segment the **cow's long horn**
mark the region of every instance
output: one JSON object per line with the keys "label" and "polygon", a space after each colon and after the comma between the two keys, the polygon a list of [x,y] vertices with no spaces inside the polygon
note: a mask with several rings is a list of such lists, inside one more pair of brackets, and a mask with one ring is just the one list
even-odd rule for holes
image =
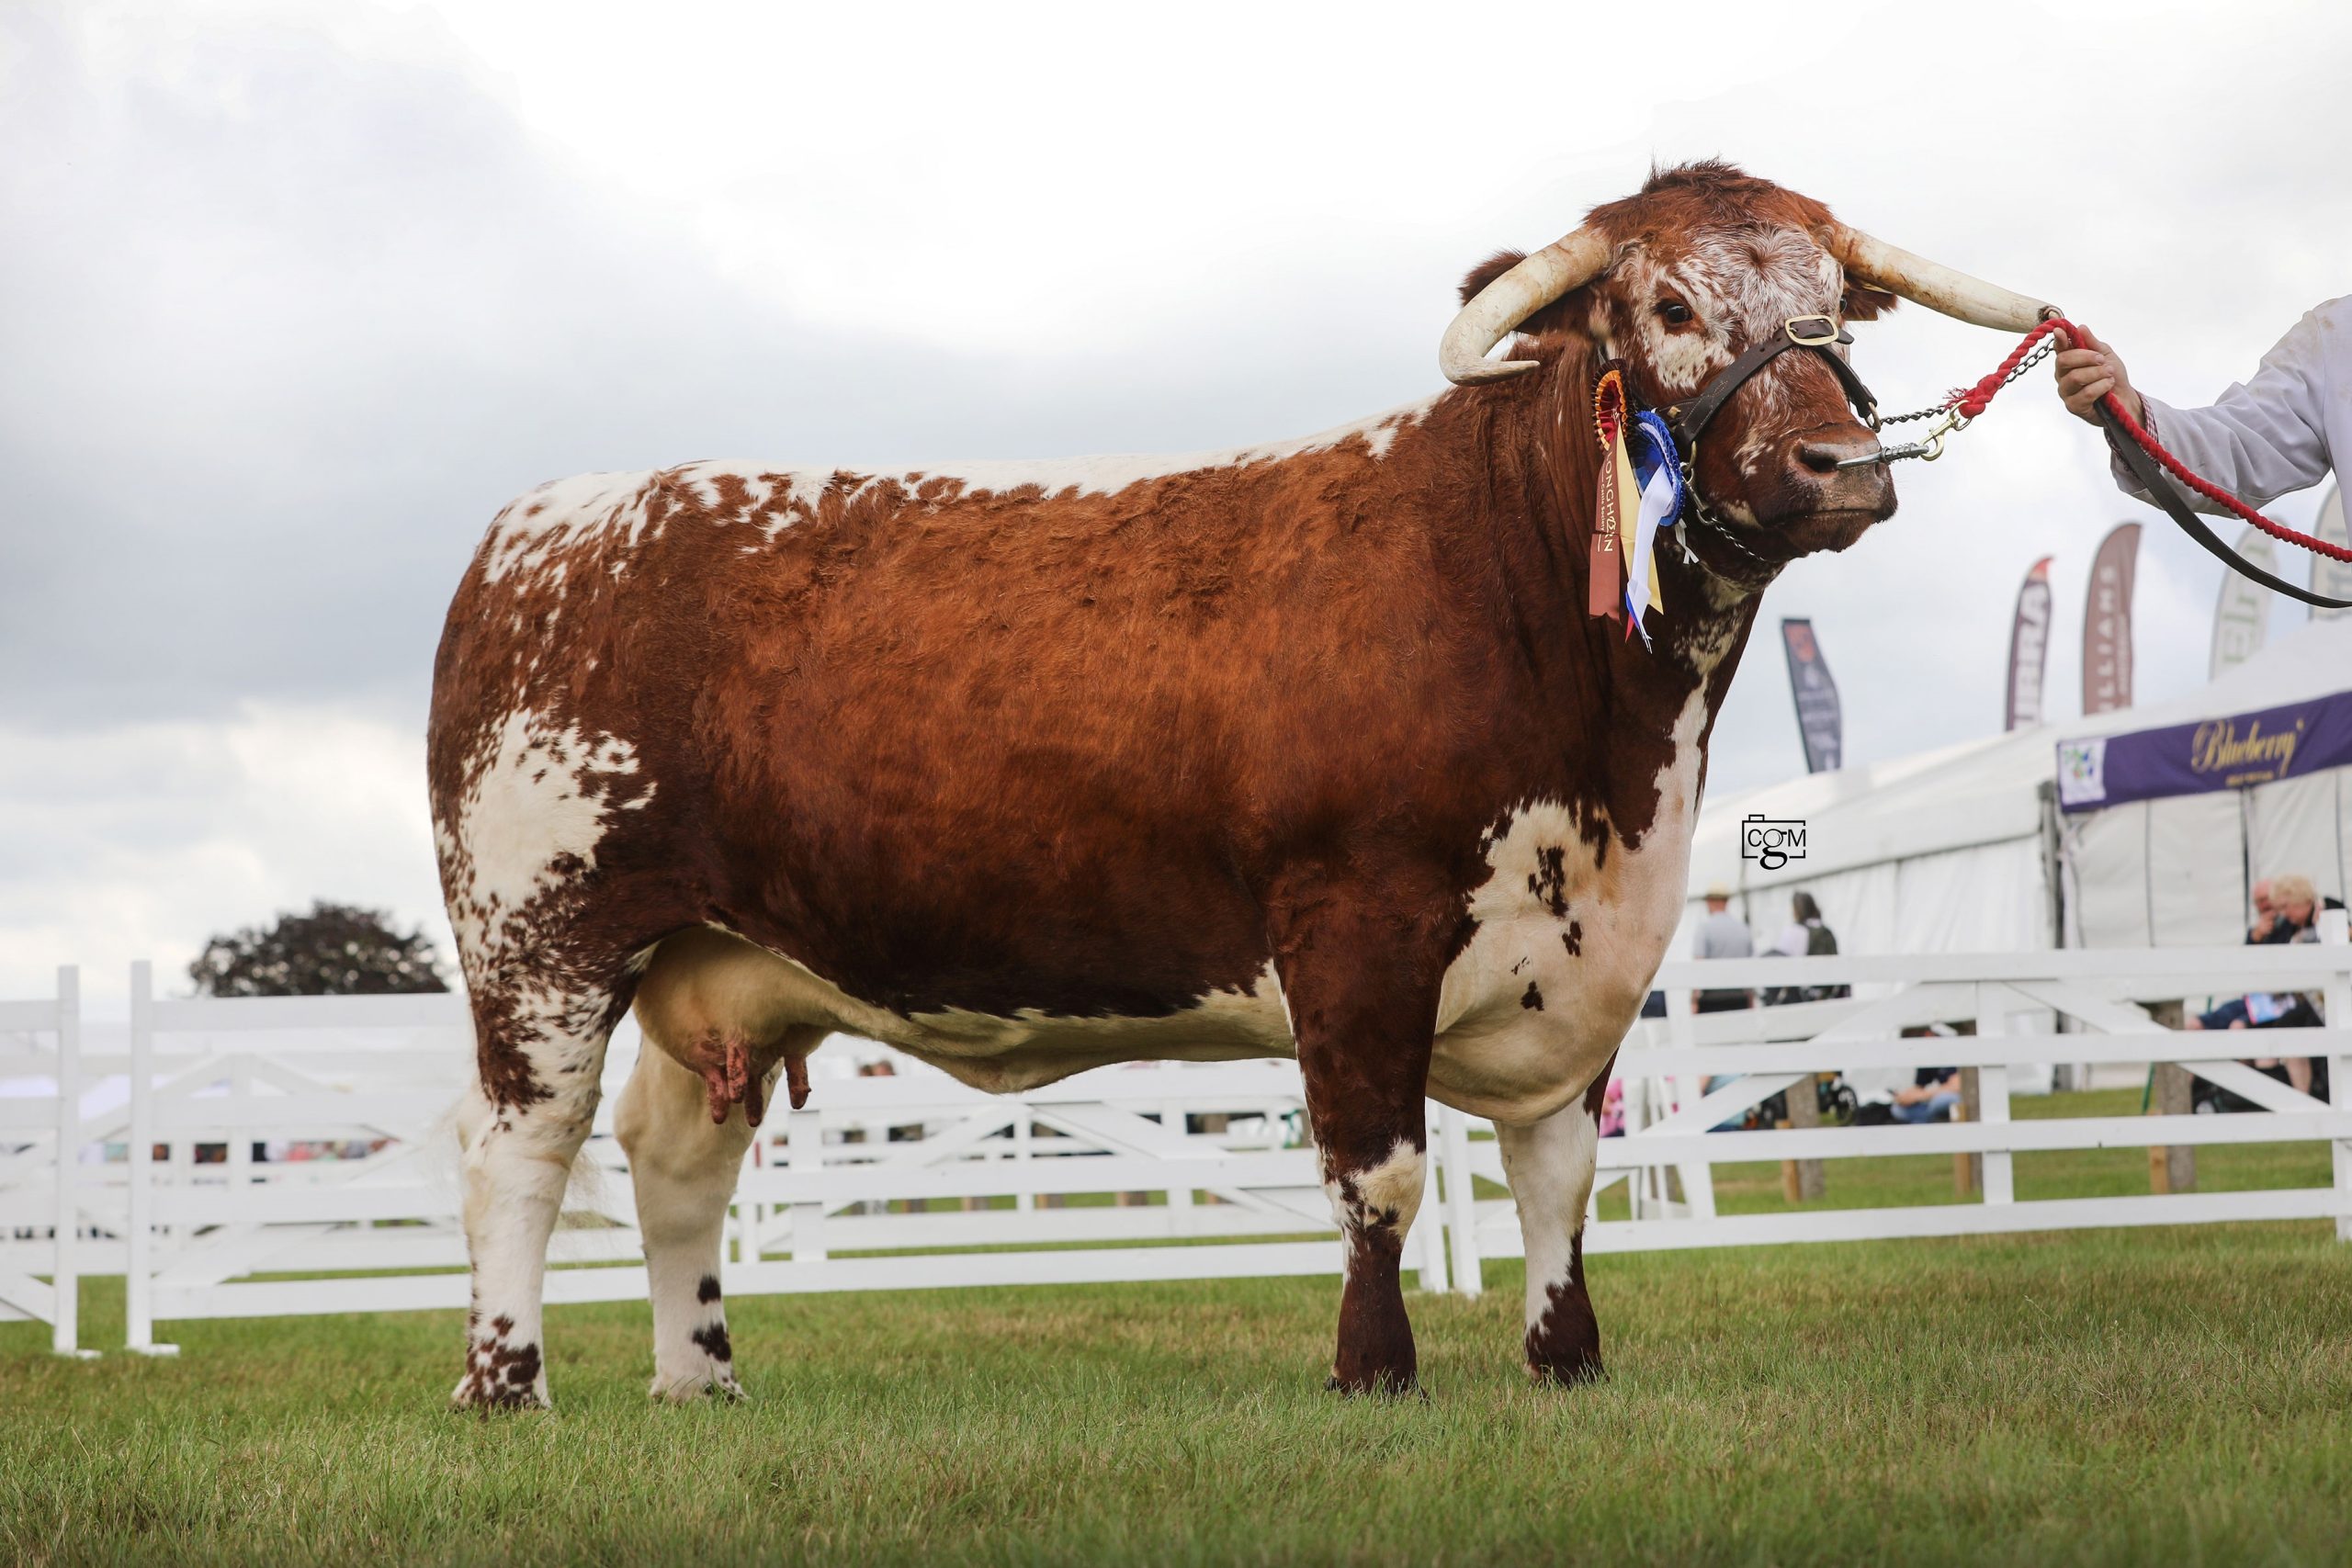
{"label": "cow's long horn", "polygon": [[1530,360],[1490,361],[1484,356],[1494,345],[1532,314],[1601,273],[1609,258],[1609,243],[1596,231],[1586,226],[1528,256],[1484,288],[1457,312],[1441,342],[1441,366],[1449,380],[1461,385],[1509,378],[1537,368],[1540,362]]}
{"label": "cow's long horn", "polygon": [[2007,290],[1884,243],[1842,224],[1832,225],[1827,246],[1850,276],[1942,313],[1983,327],[2020,333],[2030,330],[2056,307]]}

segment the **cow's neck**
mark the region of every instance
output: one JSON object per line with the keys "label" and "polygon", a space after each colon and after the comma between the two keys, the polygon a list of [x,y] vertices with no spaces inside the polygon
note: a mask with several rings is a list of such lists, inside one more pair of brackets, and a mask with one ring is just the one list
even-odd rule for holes
{"label": "cow's neck", "polygon": [[1457,394],[1466,418],[1435,421],[1441,429],[1460,424],[1453,438],[1486,448],[1487,461],[1469,465],[1493,486],[1483,510],[1501,570],[1499,588],[1521,657],[1546,708],[1563,724],[1558,739],[1570,766],[1585,773],[1585,792],[1601,801],[1619,837],[1639,838],[1657,808],[1661,771],[1679,761],[1694,762],[1702,781],[1707,741],[1758,610],[1761,590],[1730,584],[1686,558],[1669,536],[1661,536],[1656,551],[1663,610],[1646,615],[1652,645],[1627,636],[1625,620],[1591,616],[1587,608],[1599,452],[1590,423],[1592,359],[1572,353],[1510,388]]}

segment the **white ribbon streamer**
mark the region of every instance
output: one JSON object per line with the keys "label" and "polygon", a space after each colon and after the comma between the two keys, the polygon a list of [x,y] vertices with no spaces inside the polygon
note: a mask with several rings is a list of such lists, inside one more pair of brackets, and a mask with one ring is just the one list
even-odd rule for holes
{"label": "white ribbon streamer", "polygon": [[1641,617],[1645,607],[1661,606],[1653,556],[1657,531],[1662,522],[1675,511],[1678,496],[1673,475],[1663,464],[1654,470],[1648,482],[1641,492],[1625,584],[1625,600],[1632,628],[1639,632],[1645,648],[1650,647],[1650,637]]}

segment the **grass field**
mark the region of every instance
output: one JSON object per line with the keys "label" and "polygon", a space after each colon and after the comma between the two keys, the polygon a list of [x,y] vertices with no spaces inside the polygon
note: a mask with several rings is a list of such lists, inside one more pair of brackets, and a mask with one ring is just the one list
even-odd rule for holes
{"label": "grass field", "polygon": [[[737,1407],[651,1408],[647,1313],[641,1305],[559,1308],[550,1313],[556,1413],[488,1421],[443,1413],[461,1337],[456,1314],[175,1325],[179,1360],[54,1361],[38,1325],[0,1326],[0,1561],[475,1562],[2352,1562],[2352,1255],[2322,1224],[2278,1224],[1599,1258],[1591,1269],[1611,1378],[1568,1393],[1526,1387],[1518,1368],[1519,1270],[1490,1264],[1482,1300],[1415,1298],[1428,1403],[1344,1402],[1324,1394],[1337,1281],[1316,1280],[735,1300],[729,1312],[752,1403]],[[2021,1157],[2020,1196],[2146,1190],[2143,1153]],[[1833,1201],[1948,1201],[1948,1158],[1833,1165]],[[2200,1177],[2211,1188],[2324,1180],[2321,1148],[2206,1150]],[[1725,1209],[1777,1207],[1775,1171],[1727,1169]],[[86,1342],[119,1341],[119,1289],[90,1290]],[[2112,1099],[2020,1102],[2020,1113],[2114,1111]]]}

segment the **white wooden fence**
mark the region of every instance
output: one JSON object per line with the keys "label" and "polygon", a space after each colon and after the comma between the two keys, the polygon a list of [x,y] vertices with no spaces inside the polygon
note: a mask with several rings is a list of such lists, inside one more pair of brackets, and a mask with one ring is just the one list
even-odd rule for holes
{"label": "white wooden fence", "polygon": [[84,1268],[76,1248],[84,1224],[72,1169],[82,1142],[79,1122],[81,1043],[78,970],[69,965],[59,970],[54,996],[34,1001],[0,1001],[0,1081],[30,1087],[0,1100],[0,1321],[40,1320],[52,1325],[52,1347],[59,1354],[79,1354],[77,1277]]}
{"label": "white wooden fence", "polygon": [[[1617,1065],[1621,1078],[1672,1086],[1674,1111],[1602,1145],[1603,1176],[1634,1175],[1648,1196],[1662,1190],[1655,1173],[1678,1172],[1681,1200],[1634,1204],[1635,1218],[1589,1224],[1587,1252],[2298,1218],[2333,1218],[2339,1239],[2352,1240],[2352,961],[2339,918],[2332,944],[2232,949],[1762,960],[1668,964],[1668,1017],[1638,1024]],[[2303,1189],[2021,1201],[2016,1196],[2012,1156],[2029,1151],[2317,1141],[2333,1146],[2331,1184]],[[1712,1166],[1730,1161],[1824,1159],[1917,1154],[1981,1155],[1982,1202],[1867,1209],[1810,1207],[1789,1213],[1723,1216],[1716,1212]],[[1814,1074],[1931,1066],[1978,1067],[1982,1117],[1966,1122],[1717,1133],[1709,1130]],[[2138,1116],[2011,1120],[2009,1071],[2023,1065],[2173,1062],[2261,1107],[2267,1114]],[[2336,1027],[2211,1032],[2165,1029],[2136,1004],[2247,993],[2317,993]],[[1699,979],[1714,987],[1851,985],[1852,998],[1725,1013],[1692,1014],[1686,997]],[[2233,1059],[2238,1054],[2329,1058],[2334,1104],[2300,1092]],[[1469,1233],[1477,1256],[1517,1256],[1521,1238],[1508,1201],[1476,1201]],[[1494,1145],[1471,1145],[1469,1170],[1498,1183],[1503,1175]],[[1902,1039],[1901,1030],[1938,1022],[1973,1024],[1973,1034]],[[1704,1094],[1709,1075],[1742,1075]]]}
{"label": "white wooden fence", "polygon": [[[2330,1019],[2352,1021],[2352,945],[2261,949],[1745,961],[1665,966],[1668,1017],[1637,1024],[1618,1066],[1637,1125],[1601,1145],[1600,1187],[1627,1184],[1633,1218],[1591,1224],[1590,1252],[2322,1216],[2352,1238],[2352,1028],[2209,1034],[2163,1029],[2133,1003],[2248,991],[2319,993]],[[42,1079],[54,1092],[0,1100],[0,1317],[48,1319],[61,1351],[77,1346],[74,1284],[82,1274],[127,1276],[127,1348],[154,1354],[159,1320],[462,1306],[468,1296],[451,1110],[471,1067],[471,1032],[458,998],[158,999],[142,964],[133,966],[129,1026],[82,1031],[73,971],[50,999],[0,1004],[0,1079]],[[1304,1130],[1299,1077],[1289,1061],[1102,1068],[1021,1097],[987,1097],[877,1046],[837,1040],[817,1055],[809,1109],[777,1108],[752,1150],[737,1198],[722,1278],[729,1293],[1336,1273],[1340,1251]],[[2333,1182],[2309,1189],[2020,1201],[2010,1167],[2020,1151],[2324,1140],[2333,1146]],[[1918,1207],[1718,1213],[1713,1168],[1724,1162],[1973,1152],[1983,1156],[1982,1201]],[[1477,1292],[1483,1259],[1521,1252],[1512,1204],[1472,1179],[1503,1182],[1498,1147],[1476,1120],[1431,1106],[1430,1184],[1408,1258],[1424,1289]],[[1979,1067],[1983,1119],[1958,1124],[1711,1133],[1707,1129],[1815,1074],[1929,1066]],[[2264,1108],[2264,1114],[2010,1120],[2008,1073],[2027,1064],[2177,1061]],[[642,1299],[645,1288],[625,1162],[605,1110],[573,1183],[547,1289],[550,1302]],[[1849,984],[1850,999],[1695,1016],[1688,998],[1700,981],[1716,987]],[[2331,1058],[2334,1106],[2213,1054],[2255,1050]],[[635,1060],[633,1028],[608,1053],[606,1108]],[[1903,1028],[1939,1021],[1973,1024],[1974,1035],[1901,1039]],[[858,1061],[892,1063],[893,1077],[849,1076]]]}

